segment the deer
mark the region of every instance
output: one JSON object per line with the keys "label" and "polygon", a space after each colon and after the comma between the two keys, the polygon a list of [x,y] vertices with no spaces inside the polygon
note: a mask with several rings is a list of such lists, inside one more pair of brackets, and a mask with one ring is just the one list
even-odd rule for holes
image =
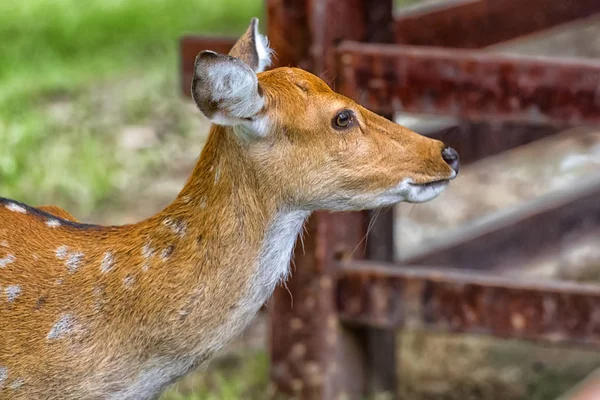
{"label": "deer", "polygon": [[459,173],[459,154],[440,141],[419,134],[360,106],[353,100],[333,91],[322,79],[304,70],[288,66],[269,69],[273,53],[266,36],[259,33],[257,18],[252,18],[249,26],[227,55],[205,50],[196,55],[191,92],[193,101],[212,126],[194,169],[176,198],[157,214],[137,223],[118,226],[103,226],[83,223],[58,206],[35,207],[0,197],[0,399],[155,399],[169,385],[207,362],[249,324],[280,282],[287,278],[295,244],[306,219],[316,209],[337,212],[375,209],[403,202],[422,203],[437,197]]}

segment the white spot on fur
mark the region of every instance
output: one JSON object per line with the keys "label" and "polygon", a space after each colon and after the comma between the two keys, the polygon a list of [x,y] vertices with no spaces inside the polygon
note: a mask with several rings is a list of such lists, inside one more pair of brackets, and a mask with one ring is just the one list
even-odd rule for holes
{"label": "white spot on fur", "polygon": [[58,339],[70,334],[74,327],[74,319],[72,315],[67,313],[62,315],[59,319],[53,326],[47,336],[47,339],[50,340]]}
{"label": "white spot on fur", "polygon": [[5,257],[1,258],[0,259],[0,268],[4,268],[5,267],[9,264],[14,262],[16,260],[15,256],[11,254],[7,254]]}
{"label": "white spot on fur", "polygon": [[63,246],[65,245],[58,247],[55,252],[57,258],[63,260],[67,257],[68,251],[68,246]]}
{"label": "white spot on fur", "polygon": [[13,302],[19,295],[21,292],[21,287],[18,285],[11,285],[7,287],[6,286],[5,293],[9,302]]}
{"label": "white spot on fur", "polygon": [[49,219],[46,221],[46,225],[51,228],[56,228],[61,226],[61,224],[58,220],[54,219]]}
{"label": "white spot on fur", "polygon": [[9,245],[7,241],[5,240],[1,241],[0,242],[0,246],[7,248],[9,247]]}
{"label": "white spot on fur", "polygon": [[80,267],[81,261],[84,256],[84,254],[80,252],[74,252],[70,254],[69,253],[66,263],[66,265],[70,272],[73,273]]}
{"label": "white spot on fur", "polygon": [[101,272],[106,273],[112,270],[114,266],[114,258],[113,253],[109,251],[105,253],[101,263]]}
{"label": "white spot on fur", "polygon": [[200,201],[200,207],[201,209],[205,209],[207,206],[207,202],[206,198],[203,197]]}
{"label": "white spot on fur", "polygon": [[5,367],[1,367],[0,365],[0,388],[2,388],[5,382],[8,377],[8,369]]}
{"label": "white spot on fur", "polygon": [[217,167],[216,170],[214,177],[214,184],[217,184],[220,178],[221,171],[219,167]]}
{"label": "white spot on fur", "polygon": [[135,277],[129,275],[124,278],[123,283],[126,288],[131,288],[135,282]]}
{"label": "white spot on fur", "polygon": [[56,285],[61,285],[63,283],[63,279],[61,278],[59,278],[55,281]]}
{"label": "white spot on fur", "polygon": [[194,289],[188,300],[186,302],[184,306],[180,309],[178,313],[180,317],[184,318],[190,314],[192,310],[196,307],[202,298],[204,293],[205,287],[201,285],[201,287]]}
{"label": "white spot on fur", "polygon": [[142,256],[147,259],[151,257],[153,255],[155,251],[151,246],[149,242],[147,242],[142,248]]}
{"label": "white spot on fur", "polygon": [[12,390],[17,390],[21,388],[25,382],[23,378],[17,378],[10,384],[9,388]]}
{"label": "white spot on fur", "polygon": [[147,272],[149,270],[150,266],[151,265],[147,262],[143,264],[141,269],[143,270],[141,271]]}
{"label": "white spot on fur", "polygon": [[56,257],[62,260],[66,260],[65,264],[68,268],[71,273],[75,272],[80,266],[80,263],[84,255],[83,253],[79,252],[75,252],[69,253],[69,248],[64,245],[57,248],[55,252]]}
{"label": "white spot on fur", "polygon": [[5,206],[5,207],[11,211],[21,213],[26,214],[26,209],[23,207],[15,203],[10,203]]}
{"label": "white spot on fur", "polygon": [[185,236],[187,226],[185,222],[179,220],[175,220],[167,219],[162,222],[167,226],[176,234],[181,237]]}
{"label": "white spot on fur", "polygon": [[105,297],[105,290],[103,286],[99,285],[96,285],[93,290],[94,306],[93,306],[96,311],[100,311],[103,307],[106,302]]}
{"label": "white spot on fur", "polygon": [[161,259],[164,261],[168,259],[171,255],[173,251],[173,247],[172,245],[162,250],[161,255]]}

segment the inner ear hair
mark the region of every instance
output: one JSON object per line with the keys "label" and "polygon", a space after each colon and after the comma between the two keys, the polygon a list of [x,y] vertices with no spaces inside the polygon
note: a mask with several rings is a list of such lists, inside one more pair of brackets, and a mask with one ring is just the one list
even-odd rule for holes
{"label": "inner ear hair", "polygon": [[230,55],[218,54],[211,51],[203,51],[196,58],[191,90],[193,98],[202,113],[214,123],[222,125],[237,125],[247,118],[251,118],[261,111],[264,104],[264,100],[259,91],[258,76],[244,61]]}

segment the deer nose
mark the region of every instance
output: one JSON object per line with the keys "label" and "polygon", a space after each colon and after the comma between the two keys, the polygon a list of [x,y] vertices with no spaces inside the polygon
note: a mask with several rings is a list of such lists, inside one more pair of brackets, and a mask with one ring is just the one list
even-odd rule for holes
{"label": "deer nose", "polygon": [[447,164],[457,173],[458,173],[459,169],[459,156],[457,152],[457,151],[450,147],[445,147],[442,151],[442,157]]}

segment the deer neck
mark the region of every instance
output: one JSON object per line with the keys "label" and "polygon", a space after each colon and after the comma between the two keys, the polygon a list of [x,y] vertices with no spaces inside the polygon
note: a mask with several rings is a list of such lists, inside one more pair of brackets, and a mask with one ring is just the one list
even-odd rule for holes
{"label": "deer neck", "polygon": [[[205,361],[244,329],[272,293],[277,283],[287,274],[294,245],[308,212],[290,208],[266,187],[261,186],[252,163],[245,155],[244,143],[223,127],[213,127],[195,168],[178,197],[161,212],[147,220],[131,227],[127,234],[119,236],[123,253],[135,254],[143,260],[132,264],[132,270],[140,271],[139,280],[129,290],[134,295],[123,295],[113,304],[111,327],[102,326],[122,333],[113,356],[120,364],[109,367],[98,387],[92,382],[89,391],[104,391],[103,381],[122,381],[127,383],[123,388],[115,391],[113,398],[151,398],[165,386]],[[141,238],[143,247],[139,250],[139,240],[130,246],[127,237]],[[94,335],[107,336],[105,332],[98,330]],[[126,372],[118,365],[128,365]],[[105,354],[105,358],[110,359],[112,354]],[[97,351],[91,345],[88,351]],[[126,355],[118,349],[127,349]]]}
{"label": "deer neck", "polygon": [[198,243],[202,242],[206,245],[232,246],[248,252],[264,252],[271,247],[280,248],[278,240],[271,244],[273,228],[281,233],[286,221],[295,221],[297,216],[303,216],[289,233],[295,240],[304,220],[308,216],[309,212],[287,204],[280,189],[261,176],[259,170],[248,156],[248,142],[234,133],[232,128],[213,125],[206,144],[193,171],[175,201],[156,217],[163,220],[174,220],[185,219],[202,237],[197,237]]}
{"label": "deer neck", "polygon": [[[251,319],[272,293],[277,283],[283,279],[288,272],[295,241],[309,212],[288,207],[278,195],[278,190],[262,184],[256,168],[248,157],[245,141],[228,128],[213,126],[210,135],[194,170],[177,199],[161,213],[156,216],[157,222],[172,229],[171,235],[186,232],[181,245],[194,251],[179,256],[179,264],[189,272],[183,276],[182,286],[187,288],[186,294],[192,302],[196,301],[199,307],[195,311],[193,305],[185,306],[186,300],[182,299],[184,306],[179,312],[182,318],[189,316],[192,326],[198,323],[211,326],[219,334],[202,345],[217,348],[222,345],[223,331],[235,333],[240,331]],[[211,334],[207,332],[202,336],[210,338]],[[197,295],[204,300],[193,299]]]}

